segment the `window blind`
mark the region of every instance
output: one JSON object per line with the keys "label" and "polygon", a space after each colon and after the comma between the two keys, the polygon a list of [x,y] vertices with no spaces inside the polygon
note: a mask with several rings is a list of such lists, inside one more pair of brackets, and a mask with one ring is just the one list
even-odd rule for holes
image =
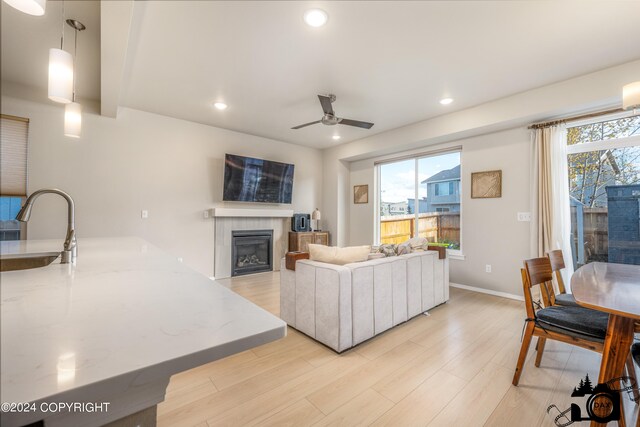
{"label": "window blind", "polygon": [[2,115],[0,125],[0,195],[5,196],[18,196],[22,197],[26,196],[27,176],[27,157],[28,119],[4,115]]}

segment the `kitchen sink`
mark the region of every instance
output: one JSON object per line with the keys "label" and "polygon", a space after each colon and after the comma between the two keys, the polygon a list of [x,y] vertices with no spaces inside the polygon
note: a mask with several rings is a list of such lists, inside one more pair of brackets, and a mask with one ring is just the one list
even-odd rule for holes
{"label": "kitchen sink", "polygon": [[57,258],[60,256],[60,252],[41,252],[43,253],[20,254],[12,254],[0,255],[0,272],[8,271],[32,269],[46,266],[52,263]]}

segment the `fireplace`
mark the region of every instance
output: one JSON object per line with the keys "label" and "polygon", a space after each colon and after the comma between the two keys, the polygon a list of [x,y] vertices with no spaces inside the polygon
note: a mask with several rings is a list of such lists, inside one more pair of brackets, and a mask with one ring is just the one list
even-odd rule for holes
{"label": "fireplace", "polygon": [[273,267],[273,230],[237,230],[232,232],[232,247],[231,268],[232,276],[236,276],[268,271],[272,271]]}

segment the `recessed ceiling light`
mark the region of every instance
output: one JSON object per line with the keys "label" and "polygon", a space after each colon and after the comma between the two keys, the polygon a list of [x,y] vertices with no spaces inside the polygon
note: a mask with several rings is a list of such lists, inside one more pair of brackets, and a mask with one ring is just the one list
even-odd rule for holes
{"label": "recessed ceiling light", "polygon": [[338,135],[337,135],[333,135],[332,138],[334,140],[338,140],[342,137]]}
{"label": "recessed ceiling light", "polygon": [[308,9],[304,14],[304,20],[307,25],[314,27],[320,27],[326,24],[328,18],[328,14],[324,11],[320,9]]}
{"label": "recessed ceiling light", "polygon": [[440,100],[440,104],[444,105],[448,105],[452,103],[453,101],[453,99],[451,98],[444,98]]}
{"label": "recessed ceiling light", "polygon": [[215,108],[219,110],[224,110],[228,108],[227,104],[221,102],[217,102],[213,104]]}

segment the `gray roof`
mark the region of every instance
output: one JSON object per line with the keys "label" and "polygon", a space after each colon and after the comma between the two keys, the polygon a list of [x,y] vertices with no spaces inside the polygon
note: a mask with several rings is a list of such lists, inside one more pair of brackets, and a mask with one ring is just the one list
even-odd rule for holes
{"label": "gray roof", "polygon": [[460,165],[458,165],[453,168],[446,170],[441,171],[422,181],[421,183],[433,182],[442,181],[447,181],[460,179]]}

